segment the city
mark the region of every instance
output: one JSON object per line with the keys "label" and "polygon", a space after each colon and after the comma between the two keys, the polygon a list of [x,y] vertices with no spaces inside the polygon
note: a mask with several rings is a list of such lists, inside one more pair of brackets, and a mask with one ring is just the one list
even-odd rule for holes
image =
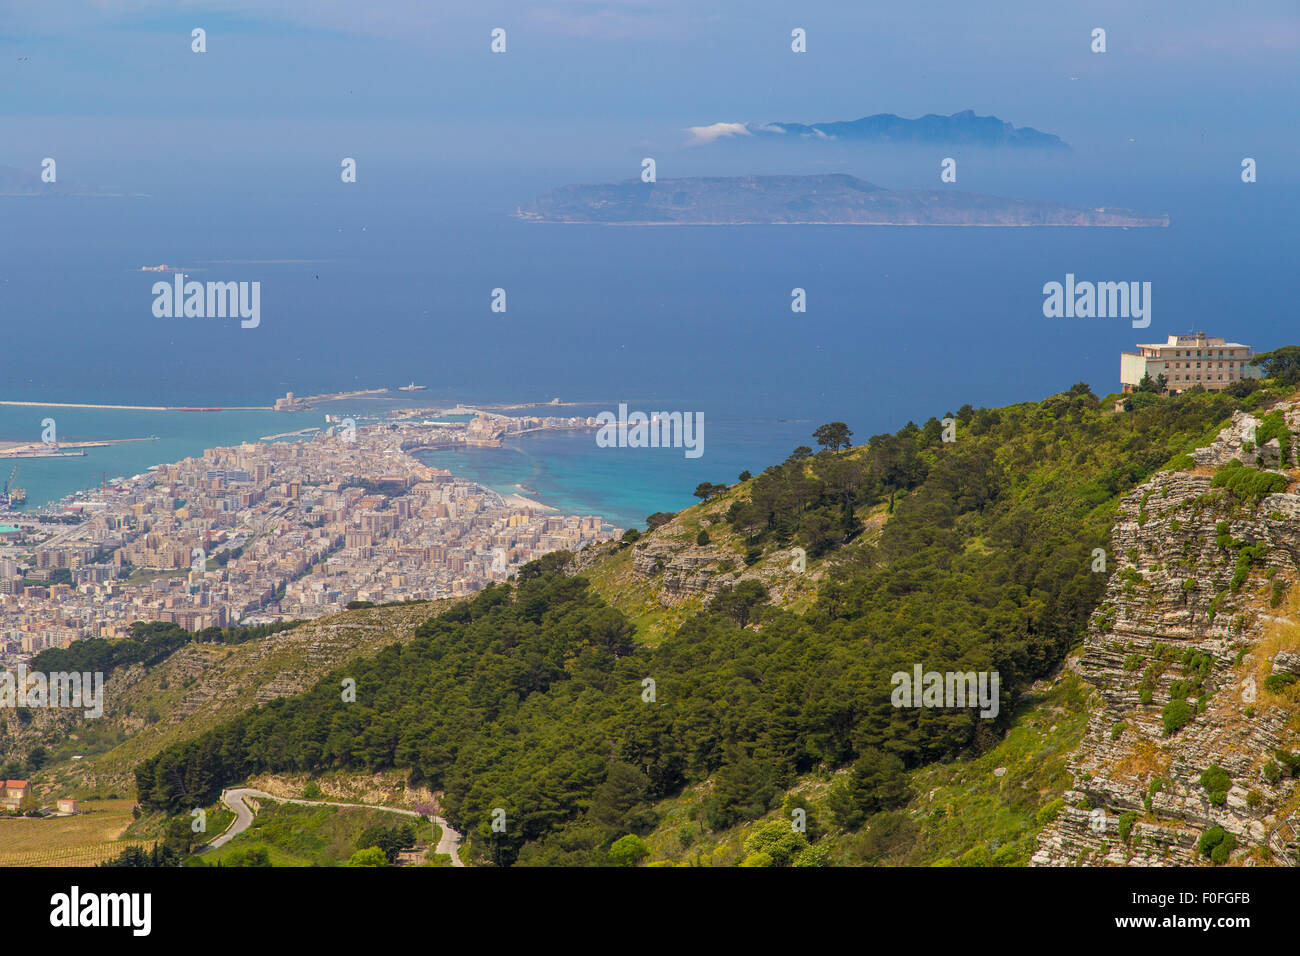
{"label": "city", "polygon": [[549,551],[578,549],[622,533],[595,515],[568,516],[517,494],[508,497],[419,462],[411,453],[421,448],[498,445],[505,436],[539,429],[590,427],[586,418],[518,418],[480,413],[467,422],[389,421],[358,426],[351,418],[334,421],[309,439],[294,441],[258,441],[220,448],[79,494],[37,516],[8,516],[0,544],[0,660],[9,665],[86,637],[124,637],[134,621],[172,622],[188,630],[319,617],[362,601],[377,604],[462,596],[510,576],[517,567]]}

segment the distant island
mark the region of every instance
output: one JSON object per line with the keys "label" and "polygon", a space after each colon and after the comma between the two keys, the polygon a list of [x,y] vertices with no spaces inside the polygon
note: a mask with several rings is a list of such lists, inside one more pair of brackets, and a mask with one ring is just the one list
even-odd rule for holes
{"label": "distant island", "polygon": [[1078,209],[1047,201],[1015,199],[944,189],[889,190],[846,174],[799,176],[754,176],[685,178],[646,183],[636,179],[614,184],[563,186],[517,208],[517,217],[534,222],[640,225],[835,224],[927,226],[1072,226],[1167,227],[1168,215],[1148,216],[1117,208]]}
{"label": "distant island", "polygon": [[916,119],[907,119],[891,113],[876,114],[855,120],[807,124],[794,122],[756,123],[718,123],[689,129],[699,141],[707,142],[740,137],[835,140],[885,144],[1003,147],[1068,150],[1068,145],[1057,136],[1029,127],[1017,127],[994,116],[977,116],[973,110],[965,110],[950,115],[928,114]]}

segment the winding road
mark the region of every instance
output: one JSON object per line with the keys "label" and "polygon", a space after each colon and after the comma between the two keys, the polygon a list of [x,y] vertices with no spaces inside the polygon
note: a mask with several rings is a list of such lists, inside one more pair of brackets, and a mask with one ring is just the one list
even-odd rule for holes
{"label": "winding road", "polygon": [[[250,826],[254,818],[254,812],[246,802],[246,798],[259,798],[294,804],[312,806],[320,805],[369,809],[385,811],[416,818],[422,816],[415,811],[378,805],[280,797],[257,789],[241,787],[222,791],[221,799],[235,814],[235,819],[227,830],[197,852],[204,853],[221,847]],[[446,820],[438,816],[430,816],[431,821],[441,827],[441,836],[435,852],[449,855],[453,867],[464,867],[459,855],[459,848],[462,838],[461,834],[450,827]]]}

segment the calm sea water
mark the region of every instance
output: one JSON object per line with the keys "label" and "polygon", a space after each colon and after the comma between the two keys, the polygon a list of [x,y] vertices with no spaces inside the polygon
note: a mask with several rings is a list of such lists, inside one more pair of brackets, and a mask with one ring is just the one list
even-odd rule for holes
{"label": "calm sea water", "polygon": [[[1291,290],[1298,191],[1222,180],[1124,181],[1056,189],[1002,183],[998,192],[1171,213],[1170,229],[940,229],[813,227],[616,228],[527,224],[507,215],[539,183],[512,183],[510,190],[302,189],[221,195],[162,191],[148,198],[0,199],[0,400],[197,405],[268,404],[277,396],[422,382],[418,403],[575,400],[587,411],[617,408],[704,412],[705,455],[693,461],[677,450],[597,449],[591,432],[524,437],[502,449],[431,455],[430,461],[507,491],[523,483],[547,503],[628,523],[691,503],[699,481],[726,481],[781,460],[824,420],[848,421],[858,440],[970,404],[995,405],[1036,398],[1086,380],[1100,395],[1117,389],[1120,350],[1198,328],[1266,349],[1295,340]],[[0,407],[0,440],[34,440],[47,413],[55,415],[61,439],[158,436],[159,441],[92,450],[83,458],[19,462],[33,506],[110,477],[226,444],[321,424],[321,412],[158,413]],[[197,280],[261,281],[261,326],[247,331],[231,320],[154,318],[151,274],[140,265],[182,266]],[[1153,282],[1153,322],[1141,331],[1118,319],[1047,320],[1042,316],[1042,285],[1071,273],[1084,280]],[[330,411],[366,415],[376,403],[344,403]],[[791,289],[806,289],[807,312],[791,312]],[[506,289],[506,312],[490,311],[492,289]]]}

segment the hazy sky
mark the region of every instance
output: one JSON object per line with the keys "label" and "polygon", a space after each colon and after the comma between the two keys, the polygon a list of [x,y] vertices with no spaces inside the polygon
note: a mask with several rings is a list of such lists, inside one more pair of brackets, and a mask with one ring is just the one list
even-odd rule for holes
{"label": "hazy sky", "polygon": [[[1230,154],[1268,153],[1274,172],[1296,160],[1300,13],[1295,0],[1043,3],[1039,1],[897,3],[682,0],[550,0],[515,4],[493,0],[239,0],[235,2],[151,2],[147,0],[63,0],[51,4],[0,1],[0,107],[6,127],[0,164],[27,166],[35,153],[100,163],[196,156],[238,163],[367,147],[416,162],[431,156],[473,163],[516,157],[599,156],[685,146],[687,127],[718,122],[825,121],[890,111],[907,116],[967,109],[1057,133],[1080,150],[1113,142],[1159,142],[1161,150],[1223,147]],[[790,30],[807,30],[808,53],[791,53]],[[206,29],[208,52],[191,53],[190,30]],[[490,53],[490,31],[507,30],[506,54]],[[1092,29],[1107,30],[1107,53],[1090,52]]]}

